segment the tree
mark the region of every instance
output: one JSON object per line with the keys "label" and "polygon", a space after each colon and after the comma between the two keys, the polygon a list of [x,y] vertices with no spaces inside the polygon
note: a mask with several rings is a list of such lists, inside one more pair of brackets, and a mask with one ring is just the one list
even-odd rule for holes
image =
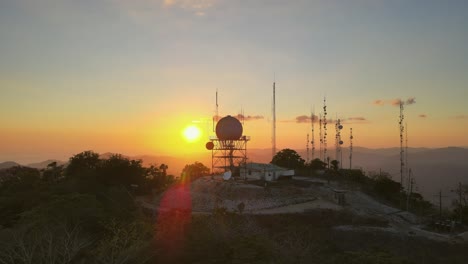
{"label": "tree", "polygon": [[80,174],[87,174],[91,172],[95,172],[99,165],[100,161],[99,154],[92,151],[84,151],[70,158],[69,163],[66,170],[66,175],[70,177],[80,176]]}
{"label": "tree", "polygon": [[168,167],[166,164],[161,164],[159,167],[159,168],[162,172],[162,176],[165,177],[167,175],[167,171]]}
{"label": "tree", "polygon": [[296,169],[304,167],[305,161],[295,150],[289,149],[288,148],[282,150],[275,154],[275,155],[270,163],[283,167],[291,169]]}
{"label": "tree", "polygon": [[326,168],[326,163],[322,161],[318,158],[315,159],[310,161],[310,163],[308,164],[312,170],[322,170]]}
{"label": "tree", "polygon": [[339,161],[337,160],[332,160],[331,162],[331,166],[332,170],[337,171],[339,168]]}
{"label": "tree", "polygon": [[203,164],[199,162],[195,162],[195,163],[188,165],[185,166],[182,171],[181,177],[183,181],[192,180],[194,180],[200,177],[207,175],[209,175],[210,171],[210,169]]}

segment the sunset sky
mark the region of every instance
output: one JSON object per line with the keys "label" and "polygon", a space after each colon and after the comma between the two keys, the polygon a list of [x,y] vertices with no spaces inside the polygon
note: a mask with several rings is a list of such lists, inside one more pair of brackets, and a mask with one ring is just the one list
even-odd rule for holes
{"label": "sunset sky", "polygon": [[[464,0],[346,0],[299,1],[261,0],[0,0],[0,161],[34,162],[49,158],[63,159],[85,150],[128,154],[179,155],[202,151],[212,128],[211,118],[215,113],[215,94],[218,89],[220,115],[237,115],[242,109],[247,117],[243,133],[251,137],[250,148],[271,148],[272,84],[276,79],[277,99],[277,148],[304,149],[311,124],[302,122],[300,116],[320,113],[326,95],[329,117],[344,119],[345,146],[349,145],[349,127],[353,128],[355,146],[375,148],[399,146],[398,109],[391,102],[415,98],[414,103],[404,106],[410,147],[425,147],[468,146],[468,1]],[[202,130],[201,139],[190,142],[183,136],[184,129],[193,124]],[[330,132],[328,140],[333,141],[334,132]]]}

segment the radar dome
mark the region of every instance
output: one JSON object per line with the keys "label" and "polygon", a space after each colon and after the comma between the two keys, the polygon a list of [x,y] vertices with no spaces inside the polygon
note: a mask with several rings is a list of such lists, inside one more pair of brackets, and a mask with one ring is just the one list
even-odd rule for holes
{"label": "radar dome", "polygon": [[242,124],[241,124],[239,120],[229,115],[219,120],[216,126],[216,134],[219,140],[237,140],[242,136],[243,130]]}

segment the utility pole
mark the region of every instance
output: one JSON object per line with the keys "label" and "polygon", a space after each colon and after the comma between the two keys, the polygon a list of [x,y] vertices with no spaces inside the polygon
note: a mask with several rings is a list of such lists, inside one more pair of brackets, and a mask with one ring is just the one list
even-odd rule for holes
{"label": "utility pole", "polygon": [[447,196],[442,196],[442,190],[440,190],[438,195],[435,195],[439,197],[439,215],[441,221],[442,218],[442,198],[444,198]]}
{"label": "utility pole", "polygon": [[408,193],[407,197],[406,210],[409,211],[409,205],[411,197],[412,191],[412,190],[414,183],[412,175],[412,171],[410,167],[409,171],[408,180]]}

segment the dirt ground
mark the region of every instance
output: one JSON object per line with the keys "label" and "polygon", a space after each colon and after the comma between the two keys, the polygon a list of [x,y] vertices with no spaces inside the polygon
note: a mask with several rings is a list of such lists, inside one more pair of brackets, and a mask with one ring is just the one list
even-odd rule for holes
{"label": "dirt ground", "polygon": [[[309,210],[319,209],[346,210],[350,211],[354,214],[361,216],[378,218],[388,222],[388,227],[344,226],[336,226],[336,230],[347,231],[373,231],[386,232],[415,237],[422,237],[433,240],[455,243],[468,241],[468,233],[458,234],[440,234],[422,229],[421,219],[412,213],[399,211],[398,209],[385,205],[358,190],[344,186],[336,182],[328,182],[317,178],[301,177],[294,177],[289,181],[269,183],[266,187],[258,182],[230,181],[224,181],[220,178],[202,177],[192,183],[190,187],[176,192],[169,191],[151,201],[145,200],[140,201],[143,207],[152,210],[168,210],[180,207],[178,203],[180,195],[190,197],[192,214],[206,214],[211,212],[216,208],[224,208],[229,211],[239,211],[239,205],[243,204],[243,214],[278,214],[303,213]],[[335,190],[345,191],[345,205],[339,205],[335,196]],[[172,202],[162,204],[160,200],[170,201]]]}

